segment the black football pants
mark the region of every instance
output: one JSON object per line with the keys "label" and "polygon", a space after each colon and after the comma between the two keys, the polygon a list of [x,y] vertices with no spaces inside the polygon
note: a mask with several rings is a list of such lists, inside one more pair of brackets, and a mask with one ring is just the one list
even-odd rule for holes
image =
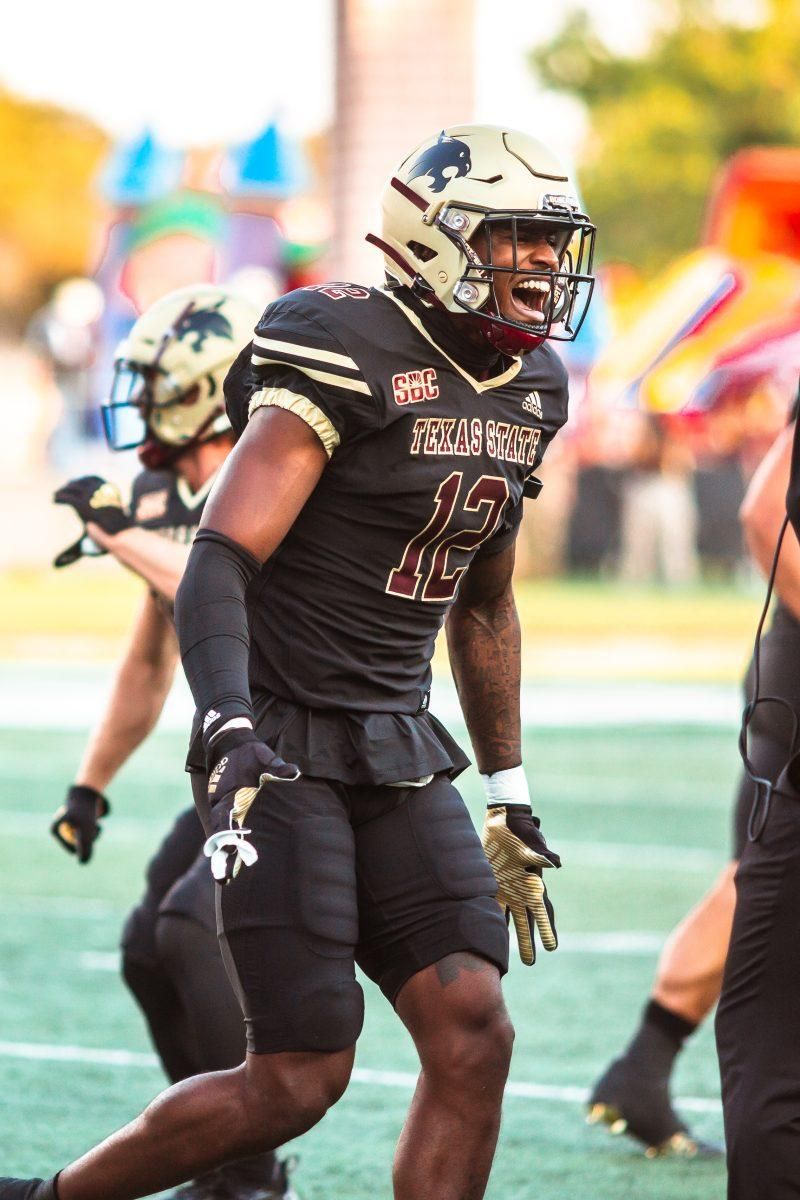
{"label": "black football pants", "polygon": [[800,1196],[800,794],[774,796],[768,822],[760,840],[746,843],[736,877],[737,903],[716,1024],[717,1045],[720,1063],[729,1176],[728,1200],[798,1200]]}
{"label": "black football pants", "polygon": [[202,853],[204,833],[193,807],[179,816],[149,864],[145,894],[128,918],[122,940],[124,979],[146,1018],[153,1044],[172,1083],[199,1073],[235,1068],[243,1061],[246,1047],[242,1015],[223,964],[216,933],[215,899],[218,888],[212,880],[208,859]]}

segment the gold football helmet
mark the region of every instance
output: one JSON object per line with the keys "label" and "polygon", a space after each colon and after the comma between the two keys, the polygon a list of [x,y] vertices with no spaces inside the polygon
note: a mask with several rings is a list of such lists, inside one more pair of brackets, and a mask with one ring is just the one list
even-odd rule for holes
{"label": "gold football helmet", "polygon": [[[545,145],[519,131],[493,126],[465,125],[444,130],[420,145],[403,162],[384,189],[382,235],[369,234],[367,240],[382,249],[389,281],[409,287],[426,303],[452,313],[470,315],[488,341],[507,353],[516,354],[538,345],[545,338],[573,341],[585,316],[593,288],[592,264],[595,228],[581,210],[576,190],[563,166]],[[546,293],[542,320],[527,322],[501,317],[492,282],[498,270],[531,277],[522,283]],[[517,237],[521,242],[533,224],[537,232],[555,236],[560,268],[557,272],[526,270],[517,266]],[[511,228],[514,250],[512,266],[500,266],[492,263],[492,232],[500,225]],[[480,229],[484,232],[485,262],[471,244]]]}
{"label": "gold football helmet", "polygon": [[168,466],[189,447],[227,433],[231,429],[224,408],[223,379],[241,348],[249,341],[261,311],[251,301],[229,289],[208,283],[179,288],[158,300],[140,316],[117,351],[111,396],[102,409],[106,438],[113,449],[139,448],[139,457],[145,466],[156,468]]}

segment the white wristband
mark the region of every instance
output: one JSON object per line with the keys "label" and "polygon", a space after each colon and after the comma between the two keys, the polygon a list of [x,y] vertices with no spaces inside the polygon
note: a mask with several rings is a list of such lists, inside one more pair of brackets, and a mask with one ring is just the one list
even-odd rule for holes
{"label": "white wristband", "polygon": [[483,784],[488,805],[518,805],[530,807],[530,796],[528,783],[523,766],[518,766],[489,774],[480,774]]}
{"label": "white wristband", "polygon": [[225,722],[208,740],[209,747],[225,732],[235,729],[245,729],[252,730],[253,726],[252,721],[247,717],[234,717]]}

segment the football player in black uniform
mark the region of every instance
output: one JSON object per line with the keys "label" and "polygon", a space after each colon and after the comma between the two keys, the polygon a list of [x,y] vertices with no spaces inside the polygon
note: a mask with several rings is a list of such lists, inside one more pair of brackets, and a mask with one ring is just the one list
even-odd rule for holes
{"label": "football player in black uniform", "polygon": [[[381,236],[388,286],[380,290],[345,284],[302,289],[269,306],[226,382],[229,414],[240,439],[221,474],[192,549],[175,608],[182,658],[199,710],[189,760],[219,894],[223,949],[247,1019],[248,1057],[242,1068],[183,1082],[160,1096],[143,1115],[49,1181],[4,1181],[0,1196],[100,1200],[141,1197],[235,1156],[273,1147],[313,1126],[346,1089],[364,1009],[354,962],[377,982],[414,1038],[422,1070],[394,1163],[394,1197],[475,1200],[483,1197],[495,1147],[513,1034],[500,987],[509,949],[505,916],[512,914],[523,962],[534,960],[534,928],[547,950],[557,946],[554,920],[541,875],[558,864],[531,812],[519,737],[520,632],[510,583],[523,495],[537,493],[535,469],[567,415],[566,374],[547,338],[572,338],[589,304],[593,231],[560,164],[539,142],[509,129],[463,125],[428,140],[404,161],[386,188]],[[428,709],[432,646],[445,617],[452,667],[488,800],[483,849],[453,782],[468,760]]]}
{"label": "football player in black uniform", "polygon": [[[603,1122],[615,1133],[625,1132],[645,1144],[647,1157],[669,1154],[705,1158],[722,1153],[721,1149],[694,1138],[670,1101],[670,1082],[675,1063],[686,1041],[719,1000],[736,901],[735,874],[747,843],[754,805],[761,805],[763,786],[743,770],[734,804],[732,861],[723,869],[714,885],[671,934],[660,957],[654,985],[634,1036],[622,1055],[614,1060],[595,1083],[589,1099],[589,1123]],[[781,702],[759,703],[748,728],[749,756],[759,779],[776,780],[791,753],[793,737],[791,710],[800,713],[800,553],[793,535],[786,534],[775,585],[778,600],[770,628],[760,641],[760,695],[781,698]],[[780,434],[750,482],[740,515],[749,551],[758,568],[768,578],[785,510],[785,498],[794,425]],[[744,679],[745,703],[755,694],[755,660]]]}
{"label": "football player in black uniform", "polygon": [[[800,915],[800,552],[800,448],[796,426],[780,436],[761,467],[763,509],[771,514],[773,536],[761,545],[762,562],[774,557],[773,578],[779,599],[770,633],[761,640],[758,676],[751,693],[760,699],[745,712],[750,717],[745,764],[756,778],[758,792],[736,878],[736,906],[716,1022],[726,1140],[729,1200],[796,1200],[800,1195],[800,1055],[797,1036],[800,943],[797,932]],[[775,551],[777,529],[784,528],[779,553]]]}
{"label": "football player in black uniform", "polygon": [[[234,441],[221,392],[225,375],[258,314],[250,303],[220,287],[200,286],[180,289],[163,298],[142,315],[117,353],[114,389],[105,413],[110,443],[115,450],[137,445],[144,468],[134,481],[129,512],[114,485],[94,476],[73,480],[57,491],[55,501],[71,506],[86,525],[80,538],[55,560],[59,567],[75,561],[84,553],[108,552],[148,584],[105,711],[90,738],[75,780],[53,821],[52,834],[82,863],[88,862],[110,806],[104,792],[122,766],[155,726],[169,691],[178,657],[172,606],[208,493]],[[241,1012],[226,975],[217,941],[213,883],[202,851],[204,832],[193,806],[181,814],[148,867],[146,893],[127,919],[122,938],[122,974],[144,1015],[167,1076],[174,1082],[203,1072],[233,1068],[243,1061],[246,1047]],[[272,1200],[295,1194],[287,1189],[286,1168],[270,1152],[255,1160],[230,1164],[179,1190],[183,1200]]]}

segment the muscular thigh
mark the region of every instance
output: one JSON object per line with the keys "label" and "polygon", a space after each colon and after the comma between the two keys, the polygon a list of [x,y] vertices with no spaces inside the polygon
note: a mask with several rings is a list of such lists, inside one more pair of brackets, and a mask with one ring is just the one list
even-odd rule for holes
{"label": "muscular thigh", "polygon": [[362,1025],[363,999],[355,981],[354,952],[358,930],[353,833],[348,818],[346,797],[339,786],[305,776],[296,782],[265,786],[249,813],[250,839],[258,852],[258,860],[216,893],[222,951],[246,1018],[249,1049],[256,1053],[342,1049],[354,1042]]}
{"label": "muscular thigh", "polygon": [[502,975],[508,968],[508,935],[503,917],[495,899],[496,883],[463,800],[443,774],[421,789],[366,788],[351,789],[357,860],[360,928],[357,961],[393,1004],[402,986],[419,971],[458,951],[471,952],[495,964]]}

